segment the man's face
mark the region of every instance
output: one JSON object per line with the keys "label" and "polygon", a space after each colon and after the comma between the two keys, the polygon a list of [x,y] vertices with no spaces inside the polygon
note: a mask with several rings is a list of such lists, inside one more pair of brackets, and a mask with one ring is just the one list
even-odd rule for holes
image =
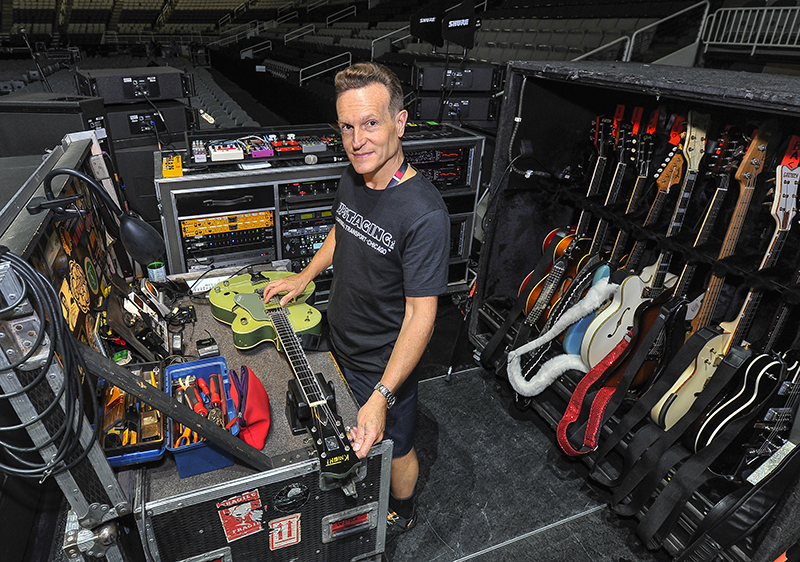
{"label": "man's face", "polygon": [[349,90],[341,94],[337,100],[337,112],[344,148],[356,172],[367,177],[368,182],[375,174],[383,173],[388,162],[392,169],[388,172],[391,177],[400,163],[392,161],[401,153],[401,138],[407,118],[405,109],[394,116],[389,108],[389,93],[385,86],[378,83],[374,83],[364,88]]}

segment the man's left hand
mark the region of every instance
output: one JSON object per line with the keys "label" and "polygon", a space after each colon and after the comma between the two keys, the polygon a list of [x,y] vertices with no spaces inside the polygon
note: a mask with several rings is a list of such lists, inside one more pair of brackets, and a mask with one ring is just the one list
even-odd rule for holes
{"label": "man's left hand", "polygon": [[350,432],[353,442],[353,449],[359,458],[366,457],[371,447],[376,443],[382,440],[384,432],[386,421],[387,404],[385,398],[377,393],[373,393],[369,400],[359,409],[357,420],[357,425],[351,428]]}

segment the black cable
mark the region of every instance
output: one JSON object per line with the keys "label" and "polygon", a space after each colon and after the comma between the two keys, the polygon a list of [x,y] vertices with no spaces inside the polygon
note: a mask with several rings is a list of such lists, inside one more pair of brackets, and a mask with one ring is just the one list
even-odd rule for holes
{"label": "black cable", "polygon": [[[2,432],[22,429],[40,422],[47,428],[47,421],[56,421],[58,428],[46,439],[31,447],[20,447],[0,440],[0,446],[15,464],[0,464],[0,471],[20,477],[40,478],[70,470],[85,459],[91,447],[82,449],[80,438],[84,423],[85,399],[82,385],[84,378],[89,388],[87,396],[91,397],[94,427],[90,444],[95,444],[99,431],[99,408],[96,401],[96,390],[76,343],[62,315],[60,303],[52,286],[44,276],[19,257],[5,250],[0,256],[0,262],[9,263],[14,272],[26,288],[25,295],[40,318],[40,330],[30,351],[21,359],[4,368],[18,370],[21,365],[40,352],[45,335],[49,338],[47,358],[38,368],[38,372],[32,381],[19,390],[2,395],[0,400],[33,392],[38,384],[49,384],[43,382],[57,356],[63,375],[60,387],[52,391],[53,399],[31,419],[14,426],[1,427]],[[16,453],[37,453],[46,458],[42,463],[23,459]],[[52,447],[56,451],[44,453],[44,448]],[[62,403],[64,408],[63,419],[59,408]],[[51,420],[47,419],[52,415],[59,415]]]}

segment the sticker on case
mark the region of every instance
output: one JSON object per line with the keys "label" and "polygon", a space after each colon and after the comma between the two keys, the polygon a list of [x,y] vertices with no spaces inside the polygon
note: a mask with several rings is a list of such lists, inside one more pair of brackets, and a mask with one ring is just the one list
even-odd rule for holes
{"label": "sticker on case", "polygon": [[225,534],[228,543],[235,541],[263,530],[262,521],[266,506],[262,506],[258,489],[233,497],[216,504]]}
{"label": "sticker on case", "polygon": [[292,515],[269,521],[270,531],[270,549],[272,551],[294,545],[299,544],[301,540],[300,512]]}

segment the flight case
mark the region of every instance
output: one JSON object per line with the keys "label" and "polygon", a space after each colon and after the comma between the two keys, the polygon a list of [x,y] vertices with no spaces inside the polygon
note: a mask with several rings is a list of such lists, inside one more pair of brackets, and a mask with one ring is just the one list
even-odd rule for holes
{"label": "flight case", "polygon": [[[766,241],[763,234],[775,226],[766,212],[776,172],[792,135],[800,135],[800,85],[795,77],[629,63],[583,62],[550,63],[525,61],[509,63],[487,210],[483,220],[483,238],[475,292],[469,323],[469,337],[478,357],[502,326],[516,302],[521,283],[543,257],[543,244],[553,230],[575,224],[582,210],[592,217],[589,239],[601,217],[614,229],[628,229],[632,239],[646,241],[649,264],[665,246],[677,252],[671,268],[678,273],[687,256],[701,265],[690,292],[696,299],[711,272],[727,273],[724,291],[714,311],[714,323],[730,319],[753,284]],[[612,128],[629,119],[637,106],[643,109],[640,126],[644,133],[650,116],[659,111],[657,121],[652,123],[656,138],[651,176],[658,176],[671,148],[682,141],[672,136],[681,132],[674,116],[685,119],[690,110],[711,116],[704,164],[684,224],[685,236],[667,240],[663,234],[676,199],[668,199],[661,222],[650,228],[641,228],[656,188],[649,187],[638,212],[626,213],[632,180],[626,180],[628,192],[614,205],[604,205],[603,196],[585,196],[596,163],[597,116],[606,116]],[[746,135],[770,120],[776,118],[781,140],[770,147],[754,200],[746,219],[735,256],[721,264],[714,262],[732,212],[738,186],[730,172],[730,193],[708,244],[692,253],[690,235],[698,230],[713,185],[705,176],[727,126]],[[724,551],[720,559],[771,561],[798,539],[798,492],[795,478],[787,480],[783,498],[753,536]],[[798,227],[792,229],[778,265],[759,279],[766,294],[746,341],[761,341],[780,302],[792,296],[791,273],[797,267]],[[716,494],[713,486],[695,491],[662,547],[672,555],[680,555],[707,512],[727,491]],[[528,407],[555,431],[582,374],[569,370],[535,398]],[[618,469],[630,434],[606,460]],[[511,393],[500,368],[505,362],[503,355],[500,361],[483,366],[497,371],[500,388]],[[503,337],[500,349],[511,345],[520,326],[521,316]],[[781,351],[793,346],[797,328],[784,329]],[[602,428],[600,444],[620,420],[615,416]],[[513,399],[509,407],[514,415],[527,415],[517,410]],[[591,466],[593,453],[581,457]],[[644,517],[646,507],[635,516]]]}

